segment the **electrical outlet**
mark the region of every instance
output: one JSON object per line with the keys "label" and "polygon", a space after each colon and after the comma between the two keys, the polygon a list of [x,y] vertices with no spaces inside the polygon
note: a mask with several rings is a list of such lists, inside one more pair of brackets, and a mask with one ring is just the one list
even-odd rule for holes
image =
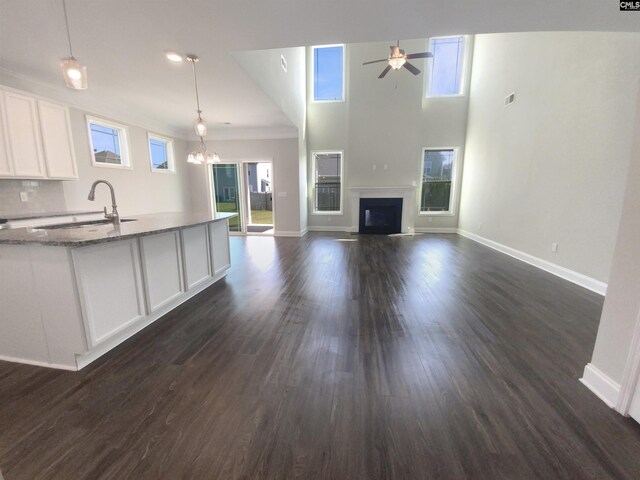
{"label": "electrical outlet", "polygon": [[21,202],[27,202],[28,200],[28,192],[24,191],[20,192],[20,198]]}
{"label": "electrical outlet", "polygon": [[553,253],[557,253],[558,251],[558,243],[554,242],[551,245],[551,250]]}
{"label": "electrical outlet", "polygon": [[384,170],[388,170],[388,165],[386,164],[384,164]]}
{"label": "electrical outlet", "polygon": [[278,192],[277,196],[280,197],[287,197],[287,192],[279,191],[281,192]]}
{"label": "electrical outlet", "polygon": [[432,219],[433,221],[432,217],[428,217],[427,220],[428,223],[432,223]]}
{"label": "electrical outlet", "polygon": [[372,170],[376,170],[377,169],[377,165],[373,164],[375,165],[372,165]]}

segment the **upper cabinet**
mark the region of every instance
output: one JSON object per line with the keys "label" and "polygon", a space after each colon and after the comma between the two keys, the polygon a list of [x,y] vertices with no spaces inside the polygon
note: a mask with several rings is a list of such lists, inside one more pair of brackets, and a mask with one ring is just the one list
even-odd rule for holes
{"label": "upper cabinet", "polygon": [[77,172],[68,111],[66,107],[10,91],[1,91],[0,96],[0,154],[0,178],[40,179],[77,179]]}

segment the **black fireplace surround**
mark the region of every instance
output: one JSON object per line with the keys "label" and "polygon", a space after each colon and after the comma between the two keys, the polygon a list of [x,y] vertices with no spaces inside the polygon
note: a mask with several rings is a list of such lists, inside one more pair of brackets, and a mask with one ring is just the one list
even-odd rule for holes
{"label": "black fireplace surround", "polygon": [[364,234],[384,234],[401,233],[401,228],[403,198],[360,198],[359,223],[359,233]]}

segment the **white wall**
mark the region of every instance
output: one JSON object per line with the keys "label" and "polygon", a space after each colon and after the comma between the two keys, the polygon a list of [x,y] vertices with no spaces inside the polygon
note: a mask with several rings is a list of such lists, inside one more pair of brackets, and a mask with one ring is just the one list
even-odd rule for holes
{"label": "white wall", "polygon": [[[468,96],[445,98],[425,98],[426,64],[425,60],[412,60],[413,64],[423,72],[416,77],[406,70],[392,71],[383,79],[377,78],[384,67],[384,63],[362,66],[363,62],[387,57],[392,41],[379,43],[351,44],[346,46],[346,71],[345,102],[317,103],[312,101],[313,92],[312,51],[308,50],[308,111],[307,115],[309,155],[314,150],[344,150],[345,171],[344,188],[345,199],[343,215],[313,215],[311,155],[308,164],[309,200],[309,227],[352,227],[352,214],[348,188],[354,186],[419,186],[422,151],[423,147],[460,147],[459,165],[462,166],[467,117]],[[415,227],[456,228],[458,223],[457,212],[452,216],[415,216]],[[428,40],[401,41],[401,47],[408,53],[425,51],[428,47]],[[472,51],[473,43],[471,38],[467,50]]]}
{"label": "white wall", "polygon": [[[272,161],[274,189],[273,200],[275,207],[275,216],[274,221],[276,234],[300,235],[300,212],[298,139],[288,139],[225,140],[207,141],[207,149],[218,152],[223,162],[258,161]],[[210,167],[206,165],[187,165],[190,180],[191,198],[191,211],[203,211],[209,210],[210,200],[209,191],[210,185],[208,177],[210,173]],[[190,148],[195,149],[198,142],[191,142]]]}
{"label": "white wall", "polygon": [[[640,317],[640,217],[639,213],[640,197],[640,102],[637,110],[633,132],[635,141],[629,166],[623,207],[608,287],[592,360],[592,364],[616,383],[621,383],[635,325]],[[630,83],[628,87],[632,88],[634,84]],[[640,87],[640,83],[635,84]]]}
{"label": "white wall", "polygon": [[[0,180],[0,213],[11,214],[36,213],[72,210],[101,210],[104,205],[110,207],[111,201],[108,189],[100,185],[96,191],[96,201],[88,202],[87,197],[91,184],[98,179],[108,180],[114,185],[119,212],[128,216],[140,214],[181,211],[188,209],[190,204],[189,179],[186,173],[186,140],[174,139],[176,163],[176,174],[151,173],[147,136],[147,129],[122,122],[117,118],[103,117],[98,113],[92,112],[92,116],[104,118],[127,126],[130,151],[131,170],[95,167],[91,164],[91,156],[86,119],[87,112],[78,108],[70,107],[70,117],[79,179],[67,181],[36,181]],[[10,81],[8,86],[38,97],[59,101],[56,89],[41,89],[29,82],[18,83]],[[29,191],[29,201],[25,203],[19,202],[19,191]],[[171,137],[166,131],[151,130],[156,133]],[[45,90],[50,96],[41,95]]]}
{"label": "white wall", "polygon": [[[637,100],[637,80],[640,76],[640,34],[578,33],[527,33],[483,35],[476,36],[461,204],[460,228],[603,282],[607,282],[616,238],[631,148],[633,122]],[[515,90],[516,102],[505,108],[504,97]],[[559,242],[557,254],[551,253],[551,242]]]}

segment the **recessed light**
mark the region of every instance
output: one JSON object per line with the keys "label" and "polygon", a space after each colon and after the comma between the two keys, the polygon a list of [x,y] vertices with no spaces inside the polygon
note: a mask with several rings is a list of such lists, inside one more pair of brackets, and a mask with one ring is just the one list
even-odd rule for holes
{"label": "recessed light", "polygon": [[166,58],[171,61],[177,63],[182,62],[184,58],[183,55],[173,51],[167,51],[165,54]]}

